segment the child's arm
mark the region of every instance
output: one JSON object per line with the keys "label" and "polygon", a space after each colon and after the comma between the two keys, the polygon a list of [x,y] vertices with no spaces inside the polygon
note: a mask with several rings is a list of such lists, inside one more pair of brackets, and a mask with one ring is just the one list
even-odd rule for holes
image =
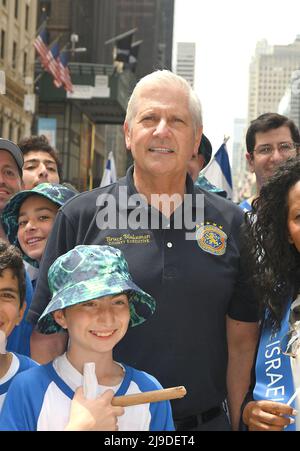
{"label": "child's arm", "polygon": [[73,399],[71,405],[70,417],[69,422],[64,430],[67,431],[113,431],[118,430],[118,424],[117,426],[118,417],[124,414],[124,409],[121,407],[115,407],[110,404],[114,395],[113,390],[108,390],[102,395],[95,399],[85,399],[83,392],[83,387],[79,387],[76,391]]}

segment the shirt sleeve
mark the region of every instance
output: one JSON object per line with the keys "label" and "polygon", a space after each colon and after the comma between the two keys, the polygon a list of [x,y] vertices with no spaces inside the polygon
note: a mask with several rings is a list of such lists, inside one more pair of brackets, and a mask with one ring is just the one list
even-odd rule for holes
{"label": "shirt sleeve", "polygon": [[169,401],[160,401],[162,402],[151,403],[150,407],[151,417],[150,427],[150,431],[174,431],[175,429],[172,414],[171,405]]}
{"label": "shirt sleeve", "polygon": [[48,238],[47,243],[41,263],[39,271],[39,275],[32,302],[26,319],[33,324],[36,324],[40,316],[48,304],[51,298],[48,283],[48,270],[52,263],[61,255],[65,253],[76,245],[76,235],[73,227],[64,213],[63,210],[59,210],[56,217],[51,233]]}
{"label": "shirt sleeve", "polygon": [[8,390],[0,415],[0,431],[35,431],[37,427],[35,420],[35,416],[29,403],[29,398],[26,394],[26,389],[23,385],[22,380],[22,373],[16,377]]}
{"label": "shirt sleeve", "polygon": [[244,244],[246,239],[244,226],[240,226],[237,233],[238,237],[237,242],[240,252],[240,258],[237,279],[232,297],[230,303],[228,313],[229,317],[235,320],[245,322],[257,322],[259,319],[259,312],[258,303],[253,288],[253,284],[251,280],[251,274],[249,269],[248,258]]}

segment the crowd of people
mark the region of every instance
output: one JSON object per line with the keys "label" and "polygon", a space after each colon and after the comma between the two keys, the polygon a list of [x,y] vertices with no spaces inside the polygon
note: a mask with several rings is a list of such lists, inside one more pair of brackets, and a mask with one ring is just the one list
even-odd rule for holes
{"label": "crowd of people", "polygon": [[[26,138],[18,144],[0,138],[0,207],[2,220],[0,250],[0,430],[152,430],[161,431],[300,430],[297,408],[300,402],[300,371],[298,351],[300,343],[299,259],[300,245],[300,134],[294,122],[276,113],[266,113],[251,123],[246,136],[247,161],[257,180],[257,193],[239,206],[227,199],[226,193],[203,178],[200,171],[210,160],[213,148],[203,132],[201,104],[195,92],[183,78],[164,69],[148,74],[137,83],[129,100],[124,125],[125,143],[134,160],[125,177],[108,186],[81,193],[63,184],[62,168],[57,153],[43,136]],[[121,407],[113,404],[113,397],[183,385],[187,392],[185,398]],[[96,393],[90,398],[84,391],[86,365],[93,362]]]}

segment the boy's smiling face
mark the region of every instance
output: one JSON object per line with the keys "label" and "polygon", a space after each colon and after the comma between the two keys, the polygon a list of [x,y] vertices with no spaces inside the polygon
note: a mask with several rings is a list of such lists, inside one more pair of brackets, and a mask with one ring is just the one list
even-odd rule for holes
{"label": "boy's smiling face", "polygon": [[51,201],[40,195],[32,195],[23,202],[20,208],[18,222],[18,240],[21,248],[26,255],[35,260],[40,261],[42,256],[58,210],[58,206]]}
{"label": "boy's smiling face", "polygon": [[68,354],[72,359],[72,355],[76,355],[77,360],[81,351],[81,356],[86,360],[88,353],[94,352],[98,354],[101,353],[112,354],[113,347],[125,336],[130,320],[130,313],[128,297],[125,293],[107,296],[84,302],[62,310],[58,310],[53,313],[56,322],[69,331],[70,345]]}
{"label": "boy's smiling face", "polygon": [[20,298],[18,280],[16,276],[13,273],[11,269],[4,269],[0,277],[0,328],[5,334],[7,338],[17,324],[19,324],[22,319],[26,306],[25,302],[20,309]]}

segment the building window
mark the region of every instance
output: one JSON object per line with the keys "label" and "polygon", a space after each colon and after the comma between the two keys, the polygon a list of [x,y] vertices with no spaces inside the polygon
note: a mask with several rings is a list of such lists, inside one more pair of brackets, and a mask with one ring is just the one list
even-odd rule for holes
{"label": "building window", "polygon": [[24,52],[23,67],[23,72],[24,76],[26,76],[27,70],[27,52]]}
{"label": "building window", "polygon": [[3,30],[1,30],[1,34],[0,39],[1,39],[0,46],[0,58],[3,59],[4,59],[5,53],[5,31]]}
{"label": "building window", "polygon": [[17,52],[17,44],[14,40],[13,45],[12,61],[12,65],[13,69],[16,69]]}
{"label": "building window", "polygon": [[13,140],[13,126],[11,122],[10,121],[9,128],[9,138],[7,139],[12,140]]}
{"label": "building window", "polygon": [[28,31],[29,25],[29,5],[26,5],[25,14],[25,30]]}
{"label": "building window", "polygon": [[22,128],[23,127],[19,126],[17,132],[17,142],[20,142],[22,137]]}
{"label": "building window", "polygon": [[19,6],[19,0],[15,0],[15,12],[14,14],[16,19],[18,18]]}

